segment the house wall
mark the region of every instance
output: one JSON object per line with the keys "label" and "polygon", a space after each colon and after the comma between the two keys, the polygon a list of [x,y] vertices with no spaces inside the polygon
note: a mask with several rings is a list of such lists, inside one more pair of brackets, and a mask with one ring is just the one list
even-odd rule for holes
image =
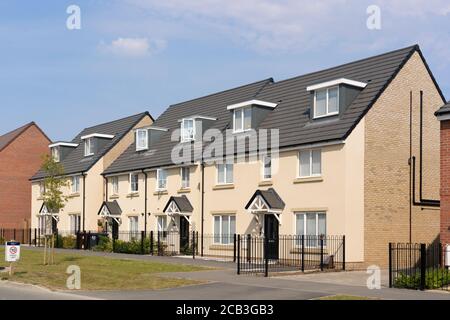
{"label": "house wall", "polygon": [[41,165],[43,155],[49,152],[47,145],[51,142],[34,124],[27,129],[8,146],[0,152],[0,226],[3,228],[28,228],[31,223],[31,218],[30,214],[31,206],[31,185],[29,178],[38,171]]}
{"label": "house wall", "polygon": [[[434,111],[444,104],[418,53],[414,53],[379,99],[369,111],[365,117],[365,180],[364,189],[365,235],[364,242],[365,260],[367,264],[387,265],[388,242],[409,242],[410,213],[409,186],[409,167],[408,163],[410,144],[409,123],[410,91],[413,90],[413,143],[412,148],[413,154],[416,158],[416,199],[419,199],[419,91],[424,90],[424,146],[423,153],[424,157],[423,188],[424,197],[430,199],[439,199],[439,123],[434,116]],[[412,208],[412,242],[432,242],[438,237],[439,229],[439,211],[434,208],[416,206]]]}
{"label": "house wall", "polygon": [[[140,121],[135,127],[126,134],[123,139],[119,142],[86,173],[85,212],[84,229],[91,231],[98,231],[98,212],[105,197],[105,184],[102,172],[106,169],[105,164],[109,165],[133,142],[134,136],[134,129],[146,125],[151,124],[152,120],[147,116]],[[69,197],[64,207],[60,213],[60,219],[58,225],[58,230],[66,231],[70,231],[70,214],[79,214],[81,217],[81,229],[83,229],[83,179],[80,177],[80,192],[72,195],[71,187],[63,188],[63,194]],[[42,205],[42,199],[39,195],[39,181],[34,181],[32,188],[32,224],[34,228],[38,228],[38,221],[37,216]]]}

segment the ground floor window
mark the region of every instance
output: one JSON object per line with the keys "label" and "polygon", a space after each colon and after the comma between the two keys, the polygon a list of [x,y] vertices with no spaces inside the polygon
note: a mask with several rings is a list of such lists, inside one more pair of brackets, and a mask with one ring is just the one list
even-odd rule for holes
{"label": "ground floor window", "polygon": [[38,216],[38,224],[39,234],[41,234],[41,235],[45,233],[45,225],[46,221],[44,216]]}
{"label": "ground floor window", "polygon": [[133,216],[129,217],[129,226],[130,236],[131,240],[134,240],[138,238],[139,232],[138,220],[138,216]]}
{"label": "ground floor window", "polygon": [[[296,234],[300,236],[305,236],[306,245],[311,247],[320,246],[320,237],[323,236],[325,242],[326,238],[326,216],[325,212],[301,212],[296,214]],[[299,238],[299,245],[301,241]]]}
{"label": "ground floor window", "polygon": [[75,234],[80,231],[81,220],[81,216],[77,214],[74,214],[69,216],[70,222],[70,230],[72,234]]}
{"label": "ground floor window", "polygon": [[167,216],[158,216],[157,219],[157,230],[161,239],[165,239],[167,235]]}
{"label": "ground floor window", "polygon": [[233,244],[234,235],[236,232],[236,217],[233,215],[219,215],[214,217],[214,244]]}

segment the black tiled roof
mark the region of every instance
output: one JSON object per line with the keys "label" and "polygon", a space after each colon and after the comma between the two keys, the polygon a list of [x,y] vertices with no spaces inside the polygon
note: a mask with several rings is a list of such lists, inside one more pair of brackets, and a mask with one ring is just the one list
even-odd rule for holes
{"label": "black tiled roof", "polygon": [[193,208],[188,198],[184,195],[183,196],[177,197],[172,196],[169,200],[164,209],[163,212],[167,212],[166,211],[172,201],[176,204],[181,213],[189,213],[193,212]]}
{"label": "black tiled roof", "polygon": [[[222,130],[231,127],[228,105],[255,99],[279,104],[260,124],[258,129],[279,129],[280,139],[280,148],[315,143],[342,140],[347,137],[375,102],[413,53],[418,52],[423,59],[420,48],[416,45],[316,72],[277,82],[270,79],[171,106],[155,121],[154,125],[170,129],[149,152],[139,153],[135,152],[135,144],[131,145],[110,167],[106,169],[105,174],[117,173],[141,169],[147,169],[172,165],[171,154],[172,148],[178,143],[170,141],[172,131],[179,128],[179,119],[197,114],[217,118],[212,127]],[[338,79],[346,78],[367,84],[348,107],[336,118],[318,122],[311,121],[309,114],[311,106],[310,92],[306,90],[307,86]]]}
{"label": "black tiled roof", "polygon": [[436,111],[435,114],[437,116],[450,113],[450,101],[448,102]]}
{"label": "black tiled roof", "polygon": [[98,213],[99,216],[104,206],[107,208],[111,216],[118,216],[122,214],[122,211],[117,201],[115,200],[111,202],[108,202],[104,201]]}
{"label": "black tiled roof", "polygon": [[[79,145],[65,157],[61,162],[64,168],[65,174],[69,174],[82,173],[87,171],[113,147],[142,119],[147,116],[150,116],[148,112],[144,112],[139,114],[113,121],[87,128],[78,134],[71,142]],[[94,133],[105,134],[110,135],[114,135],[114,138],[104,145],[104,147],[92,156],[86,157],[84,155],[84,145],[82,142],[81,137]],[[30,179],[33,180],[45,178],[45,172],[40,170]]]}
{"label": "black tiled roof", "polygon": [[257,196],[261,196],[262,197],[269,207],[269,209],[282,210],[286,207],[284,202],[279,195],[273,188],[269,188],[268,190],[257,190],[253,195],[249,201],[245,208],[246,210],[250,207],[254,200]]}

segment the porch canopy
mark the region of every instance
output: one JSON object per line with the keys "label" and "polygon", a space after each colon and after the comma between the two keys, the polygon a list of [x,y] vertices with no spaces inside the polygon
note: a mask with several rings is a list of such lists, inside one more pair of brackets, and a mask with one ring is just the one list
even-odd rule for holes
{"label": "porch canopy", "polygon": [[46,235],[52,235],[55,230],[57,227],[56,223],[59,222],[59,212],[55,212],[51,210],[49,206],[44,202],[40,208],[38,216],[43,217],[44,220],[43,225],[40,225],[41,230],[42,228],[42,233]]}
{"label": "porch canopy", "polygon": [[172,218],[177,215],[183,217],[191,224],[190,218],[191,214],[192,216],[193,208],[188,198],[184,195],[183,196],[177,197],[172,196],[169,200],[165,207],[163,211],[165,213]]}
{"label": "porch canopy", "polygon": [[116,221],[120,226],[121,222],[121,217],[122,211],[117,201],[115,200],[111,202],[104,201],[98,213],[98,215],[105,219],[112,219]]}
{"label": "porch canopy", "polygon": [[273,214],[281,224],[280,214],[281,214],[285,207],[285,203],[284,202],[279,195],[272,187],[267,190],[257,190],[253,195],[248,203],[245,208],[247,210],[254,215],[259,223],[259,215],[269,214]]}

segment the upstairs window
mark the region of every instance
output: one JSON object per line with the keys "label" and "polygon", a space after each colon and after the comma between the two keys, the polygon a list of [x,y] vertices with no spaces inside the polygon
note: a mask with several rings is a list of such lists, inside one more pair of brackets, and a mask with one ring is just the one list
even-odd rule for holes
{"label": "upstairs window", "polygon": [[326,117],[327,116],[335,115],[339,113],[339,91],[338,87],[333,87],[329,88],[316,90],[314,94],[314,118]]}
{"label": "upstairs window", "polygon": [[117,177],[112,177],[111,179],[112,189],[113,195],[118,195],[119,193],[119,177],[115,176]]}
{"label": "upstairs window", "polygon": [[79,193],[80,191],[80,176],[73,176],[71,179],[72,194],[73,193]]}
{"label": "upstairs window", "polygon": [[158,169],[157,172],[157,190],[159,191],[166,190],[167,188],[167,171],[164,169]]}
{"label": "upstairs window", "polygon": [[263,180],[270,180],[272,177],[272,161],[271,156],[264,156],[263,159]]}
{"label": "upstairs window", "polygon": [[136,149],[137,151],[146,150],[148,149],[148,130],[144,129],[138,129],[140,130],[136,130]]}
{"label": "upstairs window", "polygon": [[232,184],[233,182],[233,164],[218,164],[217,166],[217,170],[218,184]]}
{"label": "upstairs window", "polygon": [[58,147],[54,147],[51,149],[52,155],[52,157],[55,162],[60,162],[60,151]]}
{"label": "upstairs window", "polygon": [[88,138],[84,140],[84,154],[85,156],[89,156],[94,155],[94,142],[93,138]]}
{"label": "upstairs window", "polygon": [[44,195],[46,190],[45,189],[45,182],[41,181],[40,183],[39,181],[39,195],[42,196]]}
{"label": "upstairs window", "polygon": [[235,109],[233,115],[233,128],[235,133],[239,132],[243,132],[251,129],[251,107],[245,107],[243,108]]}
{"label": "upstairs window", "polygon": [[182,185],[181,186],[182,189],[186,189],[190,188],[190,168],[188,167],[182,167],[181,170]]}
{"label": "upstairs window", "polygon": [[183,119],[181,123],[181,142],[186,142],[195,140],[195,135],[194,120],[192,119]]}
{"label": "upstairs window", "polygon": [[139,175],[137,174],[130,174],[130,191],[133,192],[138,192],[139,190]]}
{"label": "upstairs window", "polygon": [[299,176],[303,178],[308,177],[320,176],[322,171],[321,170],[321,152],[320,148],[315,150],[304,150],[300,151],[300,155],[299,158],[300,162],[299,164],[300,172]]}

